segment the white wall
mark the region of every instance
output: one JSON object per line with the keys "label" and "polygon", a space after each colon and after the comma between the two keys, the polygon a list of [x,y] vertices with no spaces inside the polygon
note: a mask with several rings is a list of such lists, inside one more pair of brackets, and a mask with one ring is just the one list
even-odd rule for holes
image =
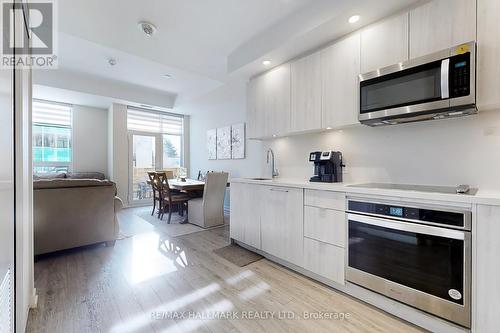
{"label": "white wall", "polygon": [[191,114],[191,176],[196,176],[199,170],[222,170],[229,171],[232,177],[251,177],[264,175],[266,150],[270,147],[276,152],[277,166],[282,178],[309,179],[313,172],[312,165],[308,160],[309,152],[321,150],[335,150],[342,151],[347,165],[344,182],[388,182],[414,184],[426,184],[454,186],[458,184],[469,184],[484,189],[500,189],[500,178],[497,173],[500,168],[500,111],[482,112],[475,116],[450,120],[432,121],[401,125],[375,128],[360,125],[345,130],[294,136],[262,142],[248,141],[247,159],[238,161],[211,161],[207,160],[206,139],[206,130],[245,120],[246,96],[244,83],[233,83],[225,86],[182,109]]}
{"label": "white wall", "polygon": [[204,172],[209,171],[225,171],[230,173],[230,177],[248,177],[259,176],[261,173],[261,161],[263,157],[262,146],[261,142],[255,141],[247,141],[246,148],[246,158],[239,160],[208,160],[206,141],[206,136],[207,130],[239,123],[246,121],[245,115],[246,109],[246,85],[242,82],[236,82],[224,86],[197,100],[173,110],[191,115],[190,124],[190,177],[197,177],[199,169]]}
{"label": "white wall", "polygon": [[77,105],[73,105],[73,171],[78,172],[101,172],[107,175],[108,171],[108,110]]}
{"label": "white wall", "polygon": [[115,182],[117,186],[118,195],[127,205],[128,197],[129,162],[128,155],[128,145],[127,122],[127,105],[119,104],[114,103],[109,109],[108,122],[108,174],[111,180]]}

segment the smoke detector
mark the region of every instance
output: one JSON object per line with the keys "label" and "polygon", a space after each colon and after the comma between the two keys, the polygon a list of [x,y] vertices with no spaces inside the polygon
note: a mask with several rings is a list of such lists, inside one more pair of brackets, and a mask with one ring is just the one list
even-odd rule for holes
{"label": "smoke detector", "polygon": [[142,21],[138,23],[138,28],[148,37],[149,37],[156,33],[158,29],[157,28],[155,25],[149,22],[143,21]]}

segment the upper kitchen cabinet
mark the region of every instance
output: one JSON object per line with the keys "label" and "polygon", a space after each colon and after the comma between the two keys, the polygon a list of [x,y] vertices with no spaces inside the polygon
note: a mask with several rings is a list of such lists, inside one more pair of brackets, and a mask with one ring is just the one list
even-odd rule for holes
{"label": "upper kitchen cabinet", "polygon": [[337,128],[358,123],[359,95],[359,80],[358,76],[360,71],[360,34],[356,33],[345,38],[339,41],[333,45],[321,51],[320,55],[321,63],[322,119],[322,126],[325,127]]}
{"label": "upper kitchen cabinet", "polygon": [[247,85],[247,107],[246,112],[247,126],[246,124],[247,135],[249,139],[255,139],[259,138],[264,135],[261,127],[257,126],[259,122],[257,118],[258,117],[257,104],[257,88],[258,86],[257,79],[249,81]]}
{"label": "upper kitchen cabinet", "polygon": [[321,93],[321,76],[322,70],[320,60],[320,53],[318,52],[302,58],[291,63],[291,113],[290,117],[291,123],[290,131],[297,132],[312,130],[321,128],[321,102],[322,98]]}
{"label": "upper kitchen cabinet", "polygon": [[429,54],[464,43],[476,40],[476,0],[434,0],[416,8],[410,11],[410,58],[415,58]]}
{"label": "upper kitchen cabinet", "polygon": [[408,60],[408,12],[400,15],[389,18],[369,26],[361,31],[361,74],[365,73]]}
{"label": "upper kitchen cabinet", "polygon": [[290,64],[285,64],[275,68],[268,72],[251,80],[248,87],[248,92],[247,113],[249,125],[249,138],[266,138],[288,133],[290,121],[290,104],[291,75]]}
{"label": "upper kitchen cabinet", "polygon": [[481,19],[477,21],[477,50],[478,54],[477,75],[477,105],[479,110],[494,110],[500,109],[500,63],[498,60],[500,53],[500,21],[498,15],[500,12],[500,1],[496,0],[478,0],[477,6],[478,14]]}

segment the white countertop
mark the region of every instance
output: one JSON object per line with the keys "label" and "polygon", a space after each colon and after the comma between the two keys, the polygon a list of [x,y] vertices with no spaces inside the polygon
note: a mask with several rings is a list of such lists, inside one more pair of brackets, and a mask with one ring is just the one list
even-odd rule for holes
{"label": "white countertop", "polygon": [[479,190],[475,195],[459,194],[451,194],[431,192],[412,191],[408,190],[382,189],[376,188],[352,187],[348,186],[354,184],[340,183],[315,183],[305,180],[276,178],[272,180],[259,180],[247,178],[237,178],[231,179],[231,183],[242,183],[263,185],[272,186],[282,186],[318,190],[340,192],[344,192],[348,194],[355,194],[378,195],[395,197],[410,198],[428,200],[435,200],[462,203],[491,205],[500,206],[500,191],[495,191]]}

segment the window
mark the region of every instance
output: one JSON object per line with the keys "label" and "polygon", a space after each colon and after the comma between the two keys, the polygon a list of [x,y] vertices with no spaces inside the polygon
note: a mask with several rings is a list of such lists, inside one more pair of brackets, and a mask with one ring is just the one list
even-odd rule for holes
{"label": "window", "polygon": [[68,105],[42,101],[33,101],[33,170],[34,174],[47,173],[67,172],[71,169],[72,155],[72,107]]}
{"label": "window", "polygon": [[177,168],[183,165],[183,129],[184,123],[182,114],[180,115],[130,108],[128,110],[128,130],[133,132],[152,133],[160,135],[162,144],[162,159],[161,168]]}
{"label": "window", "polygon": [[128,108],[127,123],[129,134],[129,203],[139,203],[146,200],[150,201],[152,197],[152,190],[148,183],[148,172],[158,170],[163,170],[168,172],[172,172],[173,176],[177,175],[180,167],[184,166],[183,150],[184,121],[184,117],[180,115],[165,113],[134,108]]}

